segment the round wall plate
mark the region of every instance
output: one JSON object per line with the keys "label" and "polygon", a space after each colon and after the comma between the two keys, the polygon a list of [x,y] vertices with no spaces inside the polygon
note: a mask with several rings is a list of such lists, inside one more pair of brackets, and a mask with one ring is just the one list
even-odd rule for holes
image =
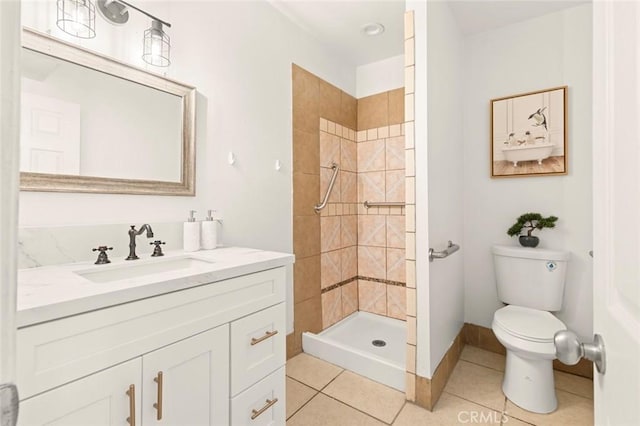
{"label": "round wall plate", "polygon": [[123,25],[128,21],[129,17],[129,13],[126,6],[120,3],[116,0],[98,0],[97,2],[98,10],[100,14],[104,19],[113,24],[118,25]]}

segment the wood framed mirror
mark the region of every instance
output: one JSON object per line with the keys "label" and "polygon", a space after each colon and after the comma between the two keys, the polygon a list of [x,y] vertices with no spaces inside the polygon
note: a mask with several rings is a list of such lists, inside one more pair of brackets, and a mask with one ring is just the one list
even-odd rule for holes
{"label": "wood framed mirror", "polygon": [[195,196],[195,88],[24,27],[22,45],[21,158],[20,190],[27,191],[103,193],[188,196]]}

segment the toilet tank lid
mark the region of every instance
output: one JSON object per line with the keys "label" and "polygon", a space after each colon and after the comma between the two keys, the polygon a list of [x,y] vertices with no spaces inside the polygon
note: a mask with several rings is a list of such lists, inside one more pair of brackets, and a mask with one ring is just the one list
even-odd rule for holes
{"label": "toilet tank lid", "polygon": [[515,246],[495,245],[492,248],[492,253],[498,255],[512,257],[532,259],[567,261],[570,257],[570,252],[561,250],[553,250],[541,248],[531,248]]}

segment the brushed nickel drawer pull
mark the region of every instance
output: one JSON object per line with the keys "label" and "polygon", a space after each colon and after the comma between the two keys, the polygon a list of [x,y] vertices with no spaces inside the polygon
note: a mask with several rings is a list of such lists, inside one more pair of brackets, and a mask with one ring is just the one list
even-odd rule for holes
{"label": "brushed nickel drawer pull", "polygon": [[259,416],[271,407],[278,402],[278,398],[275,398],[271,400],[267,399],[266,402],[265,406],[258,410],[253,409],[251,419],[253,420]]}
{"label": "brushed nickel drawer pull", "polygon": [[274,336],[279,333],[277,332],[279,331],[275,330],[273,331],[264,333],[266,334],[259,338],[252,338],[251,340],[251,344],[252,346],[257,344]]}
{"label": "brushed nickel drawer pull", "polygon": [[163,415],[163,372],[159,371],[154,379],[157,384],[157,402],[152,405],[157,411],[157,421],[161,420]]}
{"label": "brushed nickel drawer pull", "polygon": [[128,389],[126,393],[128,395],[129,399],[129,417],[126,419],[130,426],[135,426],[135,385],[131,384]]}

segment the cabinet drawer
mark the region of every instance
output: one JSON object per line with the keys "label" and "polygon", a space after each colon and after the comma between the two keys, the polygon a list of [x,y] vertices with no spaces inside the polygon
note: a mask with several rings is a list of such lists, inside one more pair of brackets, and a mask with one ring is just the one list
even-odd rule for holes
{"label": "cabinet drawer", "polygon": [[282,303],[253,314],[231,323],[231,394],[235,395],[242,391],[285,364],[286,355],[285,304]]}
{"label": "cabinet drawer", "polygon": [[285,372],[285,368],[283,366],[245,391],[235,397],[231,401],[231,424],[235,426],[248,425],[256,426],[261,425],[284,425],[286,420],[286,415]]}
{"label": "cabinet drawer", "polygon": [[265,308],[284,302],[285,295],[285,269],[282,267],[149,298],[28,327],[17,330],[17,380],[21,398],[25,398],[141,355]]}

